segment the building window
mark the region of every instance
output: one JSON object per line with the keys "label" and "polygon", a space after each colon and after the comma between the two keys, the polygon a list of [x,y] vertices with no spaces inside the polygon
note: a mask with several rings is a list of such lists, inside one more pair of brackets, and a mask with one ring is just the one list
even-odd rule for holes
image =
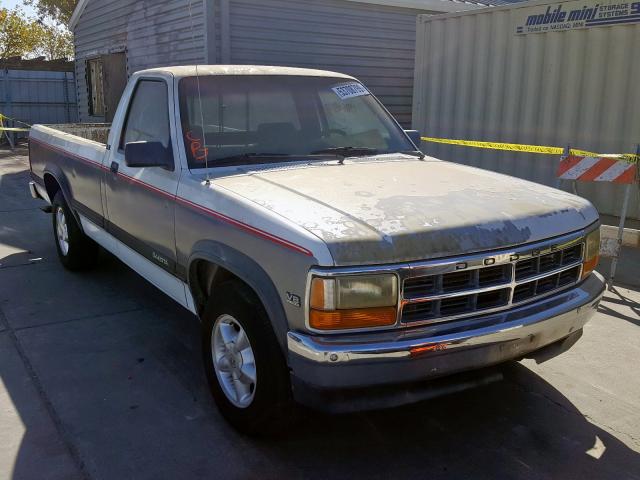
{"label": "building window", "polygon": [[99,59],[92,59],[87,61],[87,78],[89,98],[89,114],[93,116],[104,116],[105,112],[104,98],[103,75],[102,60],[98,58]]}

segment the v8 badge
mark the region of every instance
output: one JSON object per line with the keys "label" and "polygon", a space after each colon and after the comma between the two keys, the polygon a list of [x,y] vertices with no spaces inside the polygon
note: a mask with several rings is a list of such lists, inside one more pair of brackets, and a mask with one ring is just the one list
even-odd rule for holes
{"label": "v8 badge", "polygon": [[297,295],[290,292],[286,292],[286,302],[290,304],[297,307],[301,307],[301,300],[300,296]]}

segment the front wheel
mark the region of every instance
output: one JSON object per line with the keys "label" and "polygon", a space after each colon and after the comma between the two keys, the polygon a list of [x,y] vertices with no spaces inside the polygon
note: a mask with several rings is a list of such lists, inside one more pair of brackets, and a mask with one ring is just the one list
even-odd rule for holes
{"label": "front wheel", "polygon": [[283,430],[291,416],[291,391],[287,366],[266,313],[257,297],[246,285],[238,281],[230,281],[216,287],[203,316],[203,333],[202,344],[204,367],[211,392],[218,407],[225,419],[241,432],[253,435],[273,434]]}
{"label": "front wheel", "polygon": [[67,204],[60,190],[54,197],[52,204],[53,210],[53,228],[58,256],[64,267],[72,271],[88,269],[94,266],[97,261],[99,250],[98,245],[83,233],[74,216]]}

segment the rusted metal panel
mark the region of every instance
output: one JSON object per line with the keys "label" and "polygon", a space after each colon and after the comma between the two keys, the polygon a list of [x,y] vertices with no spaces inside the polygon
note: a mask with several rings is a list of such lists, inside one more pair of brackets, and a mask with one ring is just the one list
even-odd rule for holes
{"label": "rusted metal panel", "polygon": [[[569,13],[575,2],[538,1],[460,13],[435,16],[420,16],[418,22],[413,117],[413,127],[432,137],[495,141],[557,146],[569,146],[600,153],[627,153],[635,151],[635,144],[640,143],[640,92],[634,79],[640,78],[640,23],[625,23],[556,30],[543,33],[520,34],[517,30],[530,15],[544,14],[548,5],[553,10],[560,5]],[[572,188],[569,182],[560,183],[555,177],[559,159],[555,156],[496,151],[426,143],[422,146],[426,152],[439,158],[493,170],[568,190]],[[625,188],[607,183],[577,183],[577,192],[592,201],[602,213],[619,215]],[[630,203],[630,217],[640,218],[640,206],[636,200]],[[585,6],[610,3],[587,0]],[[631,199],[638,199],[638,190],[635,186]]]}
{"label": "rusted metal panel", "polygon": [[124,52],[120,52],[103,56],[102,66],[103,70],[104,80],[105,112],[105,121],[112,122],[119,103],[120,98],[126,86],[127,82],[126,56]]}

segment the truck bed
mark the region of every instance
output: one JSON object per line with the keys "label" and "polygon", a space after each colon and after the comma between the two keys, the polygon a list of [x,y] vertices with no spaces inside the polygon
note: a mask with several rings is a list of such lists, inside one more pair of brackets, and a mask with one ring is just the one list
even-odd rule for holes
{"label": "truck bed", "polygon": [[111,126],[111,123],[75,123],[73,124],[50,124],[45,126],[49,128],[80,137],[99,143],[106,145]]}
{"label": "truck bed", "polygon": [[[73,198],[76,207],[80,206],[99,215],[103,215],[100,191],[101,171],[107,148],[110,124],[58,124],[56,125],[34,125],[29,136],[29,148],[32,180],[36,183],[43,198],[47,197],[45,174],[57,175],[64,186],[67,198]],[[67,179],[73,179],[72,183]]]}

